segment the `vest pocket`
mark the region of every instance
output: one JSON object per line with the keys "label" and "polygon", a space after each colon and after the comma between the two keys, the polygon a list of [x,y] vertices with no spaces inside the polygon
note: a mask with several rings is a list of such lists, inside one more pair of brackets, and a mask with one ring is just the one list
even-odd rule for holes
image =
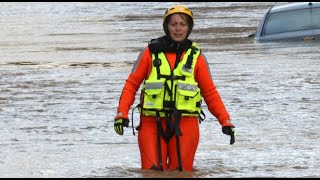
{"label": "vest pocket", "polygon": [[177,84],[176,104],[177,109],[180,110],[186,110],[190,112],[198,111],[197,110],[196,104],[201,100],[200,92],[200,89],[198,88],[197,83],[191,83],[193,84],[187,83],[181,83],[181,82]]}
{"label": "vest pocket", "polygon": [[164,82],[163,80],[157,81],[150,81],[146,80],[144,93],[144,97],[143,108],[148,109],[154,109],[158,110],[163,109],[163,105],[164,89]]}

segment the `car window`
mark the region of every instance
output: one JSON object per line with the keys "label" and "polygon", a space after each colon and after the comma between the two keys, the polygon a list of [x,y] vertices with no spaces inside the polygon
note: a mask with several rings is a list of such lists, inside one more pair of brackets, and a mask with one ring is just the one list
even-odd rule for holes
{"label": "car window", "polygon": [[320,28],[320,8],[308,8],[306,9],[294,10],[282,12],[278,12],[274,13],[268,15],[266,19],[266,23],[263,30],[262,35],[266,35],[286,32],[303,30]]}

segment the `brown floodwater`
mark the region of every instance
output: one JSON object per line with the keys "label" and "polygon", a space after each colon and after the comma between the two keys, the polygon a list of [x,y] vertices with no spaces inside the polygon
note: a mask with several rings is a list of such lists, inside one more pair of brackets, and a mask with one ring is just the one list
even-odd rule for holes
{"label": "brown floodwater", "polygon": [[[318,42],[280,43],[256,44],[251,37],[264,13],[277,2],[210,2],[184,3],[193,11],[195,18],[195,26],[190,38],[197,43],[206,57],[215,83],[236,128],[236,143],[229,146],[229,137],[221,133],[221,125],[209,112],[205,103],[203,107],[207,118],[200,126],[200,140],[194,163],[195,172],[168,171],[164,172],[141,170],[137,138],[129,127],[121,137],[114,132],[113,123],[120,95],[126,79],[140,52],[147,44],[149,40],[163,35],[162,24],[162,14],[175,2],[0,2],[0,135],[0,177],[25,177],[29,178],[50,177],[146,177],[150,178],[165,177],[169,178],[192,177],[320,177],[320,146],[318,142],[320,135],[320,95],[320,50]],[[138,125],[139,115],[136,110],[133,114],[134,127]],[[132,108],[138,103],[139,92]]]}

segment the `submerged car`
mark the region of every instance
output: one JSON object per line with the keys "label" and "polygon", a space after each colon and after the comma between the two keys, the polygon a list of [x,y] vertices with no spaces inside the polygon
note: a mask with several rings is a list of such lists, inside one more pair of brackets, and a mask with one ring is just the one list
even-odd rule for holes
{"label": "submerged car", "polygon": [[255,42],[282,41],[297,41],[316,40],[320,41],[320,2],[295,2],[292,3],[277,5],[270,7],[261,20],[254,35]]}

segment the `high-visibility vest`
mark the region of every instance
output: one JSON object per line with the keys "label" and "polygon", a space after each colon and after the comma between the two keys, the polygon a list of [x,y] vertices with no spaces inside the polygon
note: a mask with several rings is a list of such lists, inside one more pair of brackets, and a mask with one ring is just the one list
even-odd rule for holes
{"label": "high-visibility vest", "polygon": [[165,52],[152,53],[152,57],[153,65],[149,78],[145,80],[143,87],[143,96],[142,111],[143,115],[150,116],[156,116],[156,112],[160,112],[160,116],[164,117],[166,112],[172,112],[174,108],[175,108],[182,113],[181,116],[198,116],[201,111],[201,106],[202,98],[200,90],[194,76],[194,70],[200,51],[194,42],[191,47],[187,50],[181,62],[179,62],[178,66],[172,71],[169,63],[164,53]]}

